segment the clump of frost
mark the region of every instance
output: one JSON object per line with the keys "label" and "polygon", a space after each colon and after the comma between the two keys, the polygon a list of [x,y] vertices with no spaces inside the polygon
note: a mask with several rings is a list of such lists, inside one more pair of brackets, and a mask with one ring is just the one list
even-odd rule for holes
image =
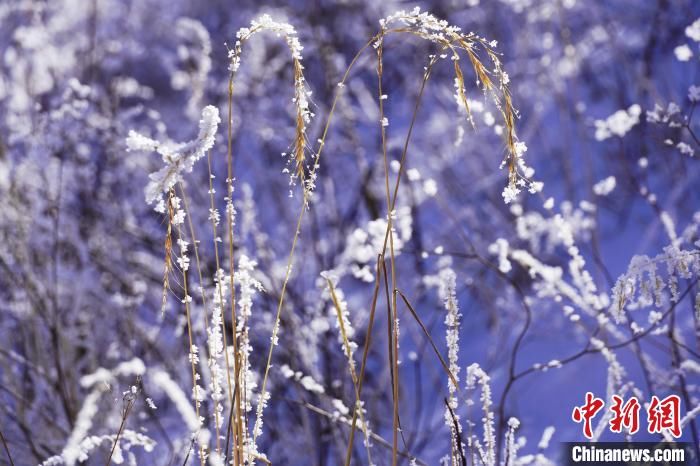
{"label": "clump of frost", "polygon": [[171,141],[161,142],[154,140],[132,130],[130,131],[126,140],[127,150],[132,151],[156,152],[160,154],[165,165],[159,170],[149,175],[150,180],[145,191],[146,203],[151,204],[157,201],[156,210],[165,214],[165,201],[163,194],[169,192],[181,179],[182,173],[191,172],[194,165],[201,158],[213,147],[218,126],[221,121],[218,109],[210,105],[203,108],[199,125],[199,133],[196,139],[183,143],[175,143]]}
{"label": "clump of frost", "polygon": [[688,61],[692,58],[693,54],[692,50],[686,43],[681,45],[674,48],[674,52],[676,59],[682,62]]}
{"label": "clump of frost", "polygon": [[696,42],[700,42],[700,17],[691,24],[685,28],[685,35]]}
{"label": "clump of frost", "polygon": [[508,258],[509,244],[507,240],[503,238],[498,238],[495,242],[490,245],[488,249],[489,253],[497,256],[498,260],[498,265],[499,271],[505,274],[509,272],[513,268]]}
{"label": "clump of frost", "polygon": [[614,176],[610,176],[600,181],[593,186],[593,191],[596,195],[601,196],[606,196],[614,190],[616,186],[616,179]]}
{"label": "clump of frost", "polygon": [[605,119],[595,121],[595,139],[599,141],[605,140],[613,136],[623,137],[633,127],[639,123],[639,118],[641,114],[641,107],[637,104],[633,104],[626,110],[622,109],[617,111]]}

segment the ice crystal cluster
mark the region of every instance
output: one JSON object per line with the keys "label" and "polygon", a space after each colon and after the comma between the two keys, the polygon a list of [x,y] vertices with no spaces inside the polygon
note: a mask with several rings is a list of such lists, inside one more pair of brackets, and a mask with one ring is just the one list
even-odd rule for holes
{"label": "ice crystal cluster", "polygon": [[161,155],[164,166],[148,176],[150,180],[145,189],[146,203],[151,204],[157,201],[156,210],[161,213],[165,213],[165,199],[163,195],[173,189],[176,184],[182,180],[183,174],[191,172],[195,163],[203,157],[214,145],[218,126],[221,121],[218,109],[210,104],[202,110],[199,122],[199,131],[196,139],[183,143],[177,143],[170,141],[160,142],[131,130],[126,140],[127,149],[131,151],[150,152],[156,152]]}

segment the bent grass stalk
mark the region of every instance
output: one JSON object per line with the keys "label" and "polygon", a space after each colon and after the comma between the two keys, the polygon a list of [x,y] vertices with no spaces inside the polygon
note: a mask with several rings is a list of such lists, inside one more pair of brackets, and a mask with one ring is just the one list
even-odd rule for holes
{"label": "bent grass stalk", "polygon": [[[382,253],[386,253],[387,239],[389,243],[392,284],[392,300],[389,312],[393,309],[394,320],[392,324],[393,350],[393,402],[394,406],[393,421],[393,435],[392,466],[397,465],[398,433],[400,427],[398,409],[398,315],[396,307],[397,284],[392,222],[400,183],[406,160],[410,140],[426,85],[434,65],[437,61],[437,55],[432,55],[425,71],[406,137],[392,196],[389,192],[388,171],[388,159],[386,147],[386,127],[384,114],[382,81],[383,69],[383,41],[388,32],[383,28],[376,42],[378,64],[377,67],[379,86],[378,85],[382,147],[382,154],[384,159],[386,198],[388,210],[384,244]],[[449,41],[443,39],[435,40],[435,36],[427,34],[420,30],[416,31],[399,29],[392,32],[409,32],[441,45],[443,50],[450,47],[455,63],[456,82],[459,95],[472,122],[465,93],[463,75],[458,65],[459,56],[452,42],[456,41],[468,54],[477,76],[486,89],[493,89],[493,85],[484,66],[466,43],[465,38],[458,35]],[[504,96],[506,110],[502,110],[508,134],[507,141],[510,154],[509,161],[509,183],[517,182],[516,161],[516,154],[514,146],[513,112],[509,95],[501,73],[501,90]],[[495,55],[487,48],[489,55],[497,65],[495,69],[500,70],[500,63]],[[407,305],[412,310],[406,299],[402,296]],[[447,367],[441,357],[442,366]]]}
{"label": "bent grass stalk", "polygon": [[[227,187],[228,195],[227,204],[228,236],[232,298],[231,303],[232,327],[236,372],[235,376],[236,384],[234,396],[236,400],[236,436],[239,440],[237,449],[234,441],[234,465],[242,462],[243,419],[240,403],[239,371],[241,366],[239,350],[236,339],[237,322],[236,322],[234,277],[235,273],[234,252],[233,189],[233,156],[232,143],[234,76],[240,65],[244,43],[257,33],[268,30],[283,35],[292,55],[294,74],[294,102],[296,106],[294,157],[296,165],[292,181],[299,177],[305,189],[304,170],[304,158],[306,147],[306,127],[311,115],[308,109],[308,97],[310,93],[306,88],[301,61],[301,47],[293,27],[287,24],[274,22],[266,14],[258,21],[253,21],[251,27],[239,30],[234,48],[228,53],[231,61],[228,91],[228,124],[227,158],[228,168]],[[262,426],[262,411],[266,402],[266,386],[271,364],[273,349],[276,343],[285,292],[290,276],[297,240],[300,233],[303,211],[307,203],[307,194],[304,188],[303,202],[304,206],[298,220],[290,253],[272,334],[270,347],[259,400],[257,408],[251,448],[255,448],[258,434]]]}
{"label": "bent grass stalk", "polygon": [[[457,58],[457,48],[466,51],[474,68],[475,73],[485,89],[492,92],[495,100],[499,102],[495,89],[488,72],[472,49],[472,44],[476,42],[483,46],[492,60],[500,64],[497,57],[484,40],[472,35],[459,35],[452,40],[440,39],[406,28],[398,28],[383,30],[367,42],[353,58],[345,72],[335,96],[324,127],[309,178],[313,183],[337,103],[351,71],[364,51],[379,40],[378,55],[378,70],[380,83],[382,74],[381,53],[383,37],[395,33],[410,33],[439,44],[452,50]],[[389,212],[382,255],[386,253],[387,242],[389,243],[392,268],[392,288],[396,291],[395,254],[393,250],[392,215],[397,199],[401,176],[406,160],[411,134],[417,118],[417,114],[425,87],[430,76],[430,70],[437,60],[432,59],[423,79],[402,153],[400,165],[393,191],[393,196],[387,191],[387,202]],[[261,393],[261,400],[265,399],[267,382],[275,340],[277,336],[284,297],[291,272],[291,267],[304,213],[308,205],[308,200],[311,190],[304,186],[302,205],[293,239],[273,330],[272,340],[268,356]],[[504,74],[499,65],[496,69],[500,72],[501,84],[499,89],[502,93],[505,105],[499,108],[503,116],[507,130],[507,138],[509,183],[515,183],[519,176],[517,169],[517,155],[514,145],[515,138],[514,129],[514,112],[510,96],[505,81]],[[394,404],[394,439],[392,445],[392,464],[396,465],[398,448],[397,433],[399,429],[398,412],[398,381],[392,385]],[[388,180],[388,157],[386,153],[386,135],[385,126],[381,124],[383,118],[383,93],[380,85],[379,90],[380,120],[382,135],[382,150],[385,161],[385,181]],[[459,93],[468,110],[463,75],[459,66],[455,65]],[[394,353],[398,351],[397,324],[396,316],[393,325]],[[398,355],[394,354],[392,373],[395,377],[398,371]],[[392,296],[392,308],[396,308],[396,292]]]}
{"label": "bent grass stalk", "polygon": [[[365,420],[363,410],[359,388],[359,381],[357,376],[356,369],[345,326],[343,312],[336,295],[335,288],[331,280],[327,278],[327,283],[336,312],[342,339],[347,359],[353,385],[355,397],[355,408],[353,414],[353,418],[357,418],[355,412],[359,412],[359,415],[366,441],[365,443],[368,459],[368,464],[372,464],[367,424]],[[346,458],[346,464],[349,464],[349,458]]]}

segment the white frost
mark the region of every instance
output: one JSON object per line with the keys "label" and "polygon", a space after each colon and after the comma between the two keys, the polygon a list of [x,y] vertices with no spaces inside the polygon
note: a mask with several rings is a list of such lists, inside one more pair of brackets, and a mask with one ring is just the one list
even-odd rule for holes
{"label": "white frost", "polygon": [[204,108],[199,123],[199,133],[196,139],[183,143],[175,143],[171,141],[161,142],[153,140],[134,131],[130,131],[126,141],[128,151],[155,151],[161,154],[165,166],[149,175],[150,181],[146,188],[146,203],[151,204],[160,198],[162,194],[168,192],[180,179],[182,172],[191,172],[195,162],[202,158],[214,145],[216,133],[220,122],[219,112],[217,108],[211,105]]}

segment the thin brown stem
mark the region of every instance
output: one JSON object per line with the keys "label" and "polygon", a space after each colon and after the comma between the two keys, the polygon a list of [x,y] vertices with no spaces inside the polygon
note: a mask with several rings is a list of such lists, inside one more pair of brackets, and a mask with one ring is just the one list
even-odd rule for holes
{"label": "thin brown stem", "polygon": [[106,462],[106,466],[110,466],[112,461],[115,450],[126,424],[127,419],[135,401],[135,397],[131,397],[128,401],[124,409],[120,425],[111,449],[110,454]]}
{"label": "thin brown stem", "polygon": [[[381,273],[380,262],[384,262],[381,253],[377,260],[377,268],[375,274],[375,285],[370,310],[370,314],[364,348],[361,367],[357,385],[358,398],[361,395],[364,376],[369,349],[371,341],[371,336],[373,327],[377,302],[380,287]],[[357,410],[354,410],[351,425],[350,435],[346,455],[345,466],[349,466],[351,458],[353,442],[357,419]]]}

